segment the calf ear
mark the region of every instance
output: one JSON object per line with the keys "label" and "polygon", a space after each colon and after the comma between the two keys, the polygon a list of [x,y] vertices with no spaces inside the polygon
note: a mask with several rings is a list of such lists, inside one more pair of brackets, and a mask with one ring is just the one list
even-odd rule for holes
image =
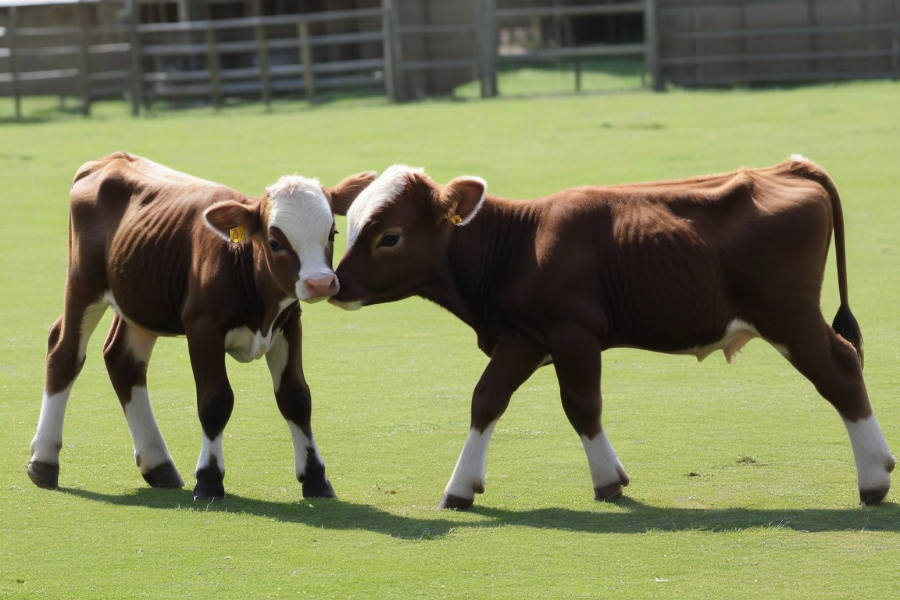
{"label": "calf ear", "polygon": [[455,225],[461,226],[468,225],[480,209],[483,203],[487,188],[487,182],[479,177],[465,176],[450,181],[440,192],[439,201],[441,208],[439,219],[447,218]]}
{"label": "calf ear", "polygon": [[248,238],[260,228],[259,204],[249,206],[233,201],[224,201],[213,205],[204,212],[204,222],[214,232],[227,241],[238,243]]}
{"label": "calf ear", "polygon": [[377,173],[374,171],[368,171],[349,176],[333,187],[324,189],[334,212],[339,215],[346,215],[350,207],[357,196],[377,178]]}

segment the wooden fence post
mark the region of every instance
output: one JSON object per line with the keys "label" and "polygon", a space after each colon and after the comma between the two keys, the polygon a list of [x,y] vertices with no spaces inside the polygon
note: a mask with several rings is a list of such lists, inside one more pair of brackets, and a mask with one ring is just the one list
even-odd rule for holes
{"label": "wooden fence post", "polygon": [[15,110],[15,117],[17,121],[21,121],[21,101],[18,76],[18,67],[15,47],[16,37],[16,7],[11,5],[8,9],[7,28],[7,32],[9,52],[9,58],[11,79]]}
{"label": "wooden fence post", "polygon": [[892,60],[894,79],[900,79],[900,0],[894,0],[894,30]]}
{"label": "wooden fence post", "polygon": [[258,64],[260,77],[261,91],[261,97],[267,109],[270,107],[271,97],[268,54],[268,46],[264,26],[260,20],[262,12],[258,1],[256,4],[257,22],[255,26],[255,31],[258,55]]}
{"label": "wooden fence post", "polygon": [[664,87],[661,75],[660,62],[658,27],[657,0],[644,0],[644,30],[645,58],[646,68],[649,72],[652,80],[653,89],[657,91],[662,91]]}
{"label": "wooden fence post", "polygon": [[479,18],[480,46],[481,94],[483,98],[495,97],[498,93],[497,84],[497,54],[499,50],[497,42],[496,5],[496,0],[478,0],[480,9],[478,13]]}
{"label": "wooden fence post", "polygon": [[383,63],[384,65],[382,73],[385,86],[385,91],[390,103],[397,103],[396,88],[396,77],[394,61],[393,46],[394,38],[391,18],[392,4],[392,0],[382,0]]}
{"label": "wooden fence post", "polygon": [[303,82],[305,94],[308,102],[312,103],[314,99],[315,91],[312,50],[311,46],[308,23],[306,19],[301,19],[298,23],[299,47],[301,63],[303,68]]}
{"label": "wooden fence post", "polygon": [[221,89],[220,66],[219,57],[217,48],[216,33],[212,21],[207,20],[206,24],[205,37],[207,57],[207,69],[209,73],[211,103],[217,112],[221,106]]}
{"label": "wooden fence post", "polygon": [[90,116],[91,106],[90,74],[89,53],[89,21],[87,12],[88,6],[83,2],[79,2],[78,10],[79,14],[79,51],[80,59],[79,72],[80,88],[82,100],[82,104],[81,111],[84,116]]}
{"label": "wooden fence post", "polygon": [[132,116],[139,116],[140,111],[140,107],[143,101],[143,80],[142,53],[138,34],[139,8],[137,4],[137,0],[127,0],[129,41],[129,45],[131,60],[131,112]]}
{"label": "wooden fence post", "polygon": [[389,28],[386,33],[390,38],[392,70],[394,75],[394,102],[404,102],[407,98],[404,75],[403,64],[402,34],[400,31],[400,23],[399,6],[397,0],[384,0],[388,13],[386,17],[388,21]]}

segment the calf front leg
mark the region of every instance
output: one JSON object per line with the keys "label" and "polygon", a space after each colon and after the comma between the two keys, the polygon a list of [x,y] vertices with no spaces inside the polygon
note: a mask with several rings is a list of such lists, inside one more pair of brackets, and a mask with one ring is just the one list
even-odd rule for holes
{"label": "calf front leg", "polygon": [[485,468],[488,445],[496,423],[505,411],[512,395],[533,373],[544,361],[546,352],[527,338],[506,338],[497,346],[473,393],[471,412],[471,427],[465,444],[438,507],[442,509],[467,509],[473,504],[475,495],[485,491]]}
{"label": "calf front leg", "polygon": [[622,495],[624,486],[628,486],[629,478],[602,427],[601,419],[602,399],[600,389],[601,363],[601,343],[594,333],[584,330],[573,329],[558,332],[551,340],[551,351],[560,387],[561,399],[566,416],[580,437],[588,459],[596,500],[614,500]]}
{"label": "calf front leg", "polygon": [[278,332],[271,348],[265,355],[272,376],[276,400],[280,411],[287,423],[293,443],[295,462],[295,474],[302,487],[303,497],[335,497],[335,493],[325,473],[325,465],[314,440],[311,428],[311,398],[309,388],[304,377],[302,367],[302,332],[298,309],[294,308],[282,330]]}
{"label": "calf front leg", "polygon": [[224,498],[224,480],[225,470],[221,436],[233,410],[234,398],[228,379],[225,364],[224,334],[212,323],[203,319],[186,328],[190,357],[196,386],[198,413],[203,433],[202,446],[195,473],[196,483],[194,490],[194,499],[212,500]]}

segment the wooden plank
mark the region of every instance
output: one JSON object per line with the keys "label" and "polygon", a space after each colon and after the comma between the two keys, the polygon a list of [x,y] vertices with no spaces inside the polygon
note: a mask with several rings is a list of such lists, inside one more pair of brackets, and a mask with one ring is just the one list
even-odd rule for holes
{"label": "wooden plank", "polygon": [[402,65],[402,71],[419,70],[445,69],[464,68],[470,68],[479,66],[479,60],[475,58],[470,59],[453,59],[435,60],[405,61]]}
{"label": "wooden plank", "polygon": [[141,24],[138,29],[142,33],[154,33],[204,31],[208,27],[212,27],[217,30],[224,29],[237,29],[253,27],[284,26],[296,25],[302,20],[312,23],[336,21],[351,19],[376,18],[380,17],[382,13],[382,8],[330,11],[299,15],[285,15],[261,17],[257,16],[233,19],[195,21],[172,23]]}
{"label": "wooden plank", "polygon": [[499,19],[554,17],[563,17],[589,15],[602,15],[644,13],[644,2],[632,2],[625,4],[582,6],[569,6],[522,8],[497,9],[494,14]]}
{"label": "wooden plank", "polygon": [[525,62],[532,62],[570,58],[583,58],[619,56],[639,56],[646,55],[646,44],[620,44],[618,45],[588,46],[567,48],[552,48],[536,50],[528,53],[499,55],[499,60],[506,63]]}
{"label": "wooden plank", "polygon": [[443,34],[466,33],[478,33],[479,29],[478,25],[464,24],[451,24],[447,25],[408,25],[399,27],[399,33],[404,35],[409,34]]}
{"label": "wooden plank", "polygon": [[88,23],[87,5],[81,2],[77,8],[79,15],[79,84],[82,102],[81,111],[84,116],[90,116],[91,108],[90,67],[89,57]]}
{"label": "wooden plank", "polygon": [[661,63],[666,66],[687,66],[701,64],[738,63],[747,62],[782,61],[818,59],[816,60],[841,59],[878,58],[891,56],[891,50],[855,50],[853,51],[803,52],[769,54],[729,55],[694,57],[680,57],[663,59]]}
{"label": "wooden plank", "polygon": [[298,34],[300,46],[299,52],[300,56],[300,61],[303,68],[303,77],[304,89],[306,97],[309,102],[313,102],[315,94],[315,78],[313,68],[313,63],[312,50],[310,42],[309,27],[307,21],[301,20],[298,26]]}
{"label": "wooden plank", "polygon": [[402,37],[399,33],[400,23],[400,18],[399,9],[395,0],[383,0],[383,6],[386,6],[388,13],[387,18],[390,24],[389,36],[391,48],[393,53],[391,59],[393,67],[394,79],[394,96],[396,102],[402,102],[406,101],[408,97],[406,85],[406,81],[404,77],[404,59]]}
{"label": "wooden plank", "polygon": [[708,31],[698,32],[685,31],[668,33],[665,34],[666,39],[731,39],[781,35],[791,36],[808,35],[822,35],[848,33],[859,33],[889,31],[894,30],[894,25],[887,23],[870,23],[868,24],[856,24],[832,26],[798,27],[786,27],[755,29]]}

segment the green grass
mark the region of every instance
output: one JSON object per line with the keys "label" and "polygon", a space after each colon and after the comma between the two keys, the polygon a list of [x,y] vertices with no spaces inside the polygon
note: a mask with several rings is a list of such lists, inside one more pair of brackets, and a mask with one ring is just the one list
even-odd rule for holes
{"label": "green grass", "polygon": [[[434,510],[467,434],[470,393],[486,362],[469,329],[432,304],[415,299],[347,314],[322,303],[304,308],[305,368],[314,396],[313,428],[340,500],[301,500],[287,430],[276,408],[265,363],[228,364],[238,402],[225,435],[227,499],[214,504],[194,503],[189,490],[149,490],[133,464],[131,442],[99,353],[109,315],[91,341],[87,363],[69,402],[58,493],[35,488],[24,474],[40,405],[47,329],[60,312],[66,260],[67,190],[75,169],[87,159],[125,149],[254,195],[285,172],[313,175],[330,185],[349,173],[401,162],[424,166],[440,182],[465,173],[483,176],[496,194],[525,199],[575,185],[665,178],[772,164],[797,151],[827,167],[842,191],[847,232],[851,302],[867,340],[867,386],[888,440],[900,445],[900,336],[898,259],[900,255],[899,83],[871,83],[755,92],[676,92],[388,106],[378,102],[319,106],[283,103],[267,114],[260,106],[169,112],[133,121],[122,104],[99,104],[91,121],[58,113],[45,122],[0,125],[0,266],[4,292],[0,297],[0,596],[19,598],[203,598],[374,597],[793,598],[898,597],[900,516],[896,490],[877,509],[858,508],[853,461],[846,433],[832,408],[770,346],[754,341],[732,366],[718,353],[699,365],[693,359],[622,350],[604,353],[604,424],[633,482],[620,504],[595,504],[581,443],[564,418],[552,370],[543,369],[521,388],[496,430],[488,458],[487,491],[469,513]],[[180,472],[190,481],[201,443],[185,340],[164,338],[157,346],[148,376],[154,409]],[[829,263],[821,305],[829,320],[838,306],[834,262]]]}

